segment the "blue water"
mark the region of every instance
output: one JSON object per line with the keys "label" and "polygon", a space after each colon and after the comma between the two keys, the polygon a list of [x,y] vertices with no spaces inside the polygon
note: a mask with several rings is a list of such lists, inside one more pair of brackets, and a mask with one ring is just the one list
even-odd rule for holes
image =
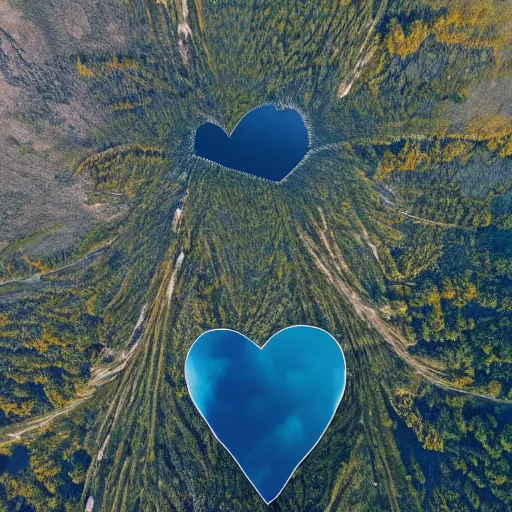
{"label": "blue water", "polygon": [[238,124],[230,137],[218,126],[211,123],[205,123],[198,128],[195,139],[195,151],[197,155],[220,164],[226,167],[248,173],[260,177],[275,181],[280,181],[295,168],[308,151],[309,143],[308,132],[301,116],[296,110],[290,109],[277,110],[273,105],[264,105],[246,114]]}
{"label": "blue water", "polygon": [[267,504],[277,497],[296,468],[321,437],[331,420],[342,396],[345,384],[345,362],[342,351],[335,339],[323,330],[305,326],[293,326],[282,331],[271,337],[262,350],[238,332],[224,329],[208,331],[198,338],[190,351],[185,364],[185,375],[191,398],[217,437],[233,456]]}

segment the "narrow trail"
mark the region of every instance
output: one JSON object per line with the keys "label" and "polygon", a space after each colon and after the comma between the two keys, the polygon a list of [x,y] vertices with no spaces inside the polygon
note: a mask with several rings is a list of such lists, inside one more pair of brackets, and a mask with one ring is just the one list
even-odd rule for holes
{"label": "narrow trail", "polygon": [[[388,207],[395,208],[399,208],[396,203],[395,194],[391,189],[382,183],[378,183],[374,182],[374,186],[378,194],[383,201]],[[402,216],[409,218],[413,221],[425,224],[443,227],[448,228],[458,228],[462,227],[457,224],[453,223],[446,223],[427,219],[410,214],[405,210],[400,209],[399,212]],[[390,194],[394,197],[387,197],[385,193]],[[380,186],[381,190],[378,190]]]}
{"label": "narrow trail", "polygon": [[[96,391],[123,373],[123,382],[110,406],[97,438],[99,462],[109,442],[109,435],[119,416],[124,405],[131,402],[140,384],[143,369],[155,378],[151,403],[151,435],[153,439],[156,419],[156,393],[161,379],[164,349],[160,344],[151,342],[165,337],[160,326],[162,318],[168,319],[178,275],[185,256],[181,251],[177,258],[166,268],[160,289],[152,306],[144,305],[131,335],[123,348],[115,354],[111,349],[107,355],[114,355],[114,361],[91,368],[91,378],[74,399],[59,409],[35,418],[0,429],[0,446],[17,442],[42,429],[55,420],[70,413],[93,397]],[[423,377],[433,384],[447,390],[507,405],[512,404],[512,400],[496,398],[488,395],[455,387],[446,377],[445,368],[438,362],[414,357],[408,352],[409,341],[384,319],[378,309],[363,297],[363,291],[356,276],[351,272],[332,233],[328,228],[324,213],[319,209],[322,226],[315,224],[316,231],[330,258],[326,257],[307,233],[301,231],[300,236],[307,250],[318,268],[328,280],[353,307],[358,317],[379,333],[401,359]],[[51,275],[73,267],[104,252],[114,241],[109,243],[77,261],[50,271],[42,275]],[[452,226],[410,216],[426,223],[451,227]],[[155,456],[148,443],[148,460]],[[134,363],[138,353],[143,358],[140,365]],[[174,228],[179,233],[180,213]],[[122,372],[132,362],[130,373]],[[368,234],[363,233],[363,238],[368,241]],[[375,245],[372,250],[378,260]],[[147,333],[146,324],[151,325]],[[127,378],[133,380],[129,385]]]}
{"label": "narrow trail", "polygon": [[352,70],[348,73],[346,78],[340,84],[337,91],[337,97],[340,99],[349,94],[355,82],[361,75],[365,66],[371,59],[375,51],[376,47],[371,45],[367,50],[368,44],[376,26],[385,12],[387,5],[387,0],[382,0],[374,19],[369,22],[367,34],[359,50],[356,62]]}
{"label": "narrow trail", "polygon": [[371,328],[377,331],[401,359],[417,373],[436,386],[455,392],[503,404],[512,404],[512,400],[497,398],[482,393],[461,389],[455,386],[447,379],[445,368],[441,363],[431,360],[417,358],[410,354],[408,350],[409,342],[398,330],[388,324],[376,307],[362,297],[360,285],[343,258],[341,250],[335,240],[333,234],[328,228],[323,212],[319,208],[323,227],[315,224],[315,228],[324,248],[330,257],[325,259],[317,245],[307,233],[300,231],[301,238],[308,252],[313,259],[318,269],[326,276],[328,280],[352,306],[356,314]]}
{"label": "narrow trail", "polygon": [[46,426],[54,420],[71,412],[88,399],[90,397],[85,396],[74,399],[74,400],[60,409],[42,417],[38,417],[23,423],[23,426],[15,425],[9,429],[1,429],[3,430],[0,434],[0,447],[8,445],[20,441],[29,434]]}
{"label": "narrow trail", "polygon": [[[145,304],[142,309],[141,314],[130,337],[122,350],[118,352],[113,361],[106,365],[99,365],[91,369],[91,377],[84,388],[79,392],[77,396],[61,408],[44,415],[36,417],[21,423],[8,426],[0,430],[0,446],[7,445],[21,440],[29,434],[37,431],[43,428],[49,424],[54,420],[70,413],[91,398],[98,389],[115,378],[126,366],[136,351],[141,330],[145,321],[145,312],[147,307]],[[113,351],[107,351],[104,355],[113,355]]]}
{"label": "narrow trail", "polygon": [[[83,492],[83,500],[102,501],[102,510],[118,510],[126,495],[126,490],[138,480],[147,478],[147,467],[155,462],[156,433],[158,418],[158,401],[164,372],[169,320],[173,304],[174,292],[180,269],[185,256],[182,250],[176,258],[166,262],[162,270],[156,277],[160,282],[156,296],[148,310],[147,320],[136,349],[124,366],[129,363],[129,368],[123,373],[99,425],[88,441],[92,450],[97,450],[97,455],[93,460],[88,470]],[[98,475],[101,474],[104,454],[109,446],[113,432],[122,424],[127,429],[126,438],[116,449],[106,486],[110,490],[108,495],[103,495],[103,489],[98,487]],[[145,445],[140,447],[139,457],[130,457],[125,454],[130,438],[138,428],[144,430]]]}
{"label": "narrow trail", "polygon": [[[82,496],[84,502],[101,503],[98,510],[124,510],[131,488],[149,488],[147,481],[156,460],[157,432],[159,409],[168,350],[170,319],[175,307],[175,291],[179,280],[181,268],[186,256],[180,249],[180,224],[183,219],[184,199],[173,224],[173,230],[178,236],[169,249],[168,255],[154,276],[150,288],[156,288],[155,297],[145,310],[143,328],[138,338],[137,347],[125,363],[125,369],[114,387],[110,388],[110,396],[99,424],[88,435],[86,441],[89,450],[97,454],[88,469]],[[107,450],[112,450],[106,480],[101,476],[105,470],[104,456]],[[139,437],[145,439],[145,444],[137,447],[130,446],[130,439]],[[122,441],[111,447],[111,441],[117,433],[122,432]],[[110,489],[107,495],[104,489]]]}
{"label": "narrow trail", "polygon": [[0,287],[10,284],[15,284],[15,283],[32,285],[40,281],[45,277],[53,275],[65,270],[72,268],[90,260],[92,260],[107,250],[113,243],[116,239],[113,239],[101,247],[90,253],[89,253],[78,260],[57,268],[48,271],[36,273],[27,278],[18,278],[0,282]]}
{"label": "narrow trail", "polygon": [[449,228],[455,228],[460,227],[456,224],[446,223],[435,221],[430,220],[415,216],[410,214],[406,211],[400,211],[400,214],[415,221],[420,222],[426,224],[439,226]]}
{"label": "narrow trail", "polygon": [[[146,303],[142,308],[131,335],[121,350],[115,352],[111,349],[106,349],[103,355],[115,356],[113,360],[107,364],[100,364],[91,368],[91,376],[84,388],[79,391],[77,395],[64,406],[47,414],[32,418],[26,421],[0,428],[0,446],[18,442],[48,425],[55,420],[70,413],[92,398],[98,390],[118,377],[141,349],[142,341],[146,340],[145,327],[152,309]],[[115,238],[102,247],[74,262],[50,271],[44,274],[39,274],[39,277],[55,274],[61,271],[69,269],[106,251],[114,243]],[[172,272],[173,267],[171,264],[166,279],[166,289],[164,293],[167,297],[167,306],[169,307],[178,272],[184,257],[182,252],[176,262],[176,269]],[[175,225],[175,232],[179,234],[179,229],[182,218],[182,211]],[[120,411],[119,407],[124,401],[120,400],[114,405],[118,405],[116,413],[116,418]],[[108,442],[106,440],[103,447],[103,452]]]}
{"label": "narrow trail", "polygon": [[52,275],[60,272],[74,267],[86,261],[91,260],[103,253],[113,244],[116,238],[114,238],[98,249],[88,254],[76,261],[55,269],[54,269],[42,274],[41,277]]}
{"label": "narrow trail", "polygon": [[[457,224],[453,223],[448,223],[437,221],[427,219],[410,214],[405,210],[399,210],[399,213],[403,216],[408,218],[415,222],[448,228],[458,228],[462,227]],[[382,191],[376,190],[376,191],[385,204],[389,207],[394,208],[399,208],[395,201],[386,196]],[[394,195],[394,192],[383,184],[382,183],[378,185],[374,182],[374,186],[377,187],[380,185],[386,192]]]}
{"label": "narrow trail", "polygon": [[33,285],[39,282],[43,274],[41,273],[36,273],[31,276],[27,278],[20,278],[12,279],[0,282],[0,287],[2,287],[11,284],[15,284],[17,283],[22,284]]}

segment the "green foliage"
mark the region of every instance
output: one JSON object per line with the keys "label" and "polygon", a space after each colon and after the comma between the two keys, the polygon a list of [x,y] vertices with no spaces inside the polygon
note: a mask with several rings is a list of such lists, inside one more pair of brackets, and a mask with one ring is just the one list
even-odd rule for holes
{"label": "green foliage", "polygon": [[[261,343],[279,328],[296,323],[320,325],[333,333],[345,349],[350,375],[346,396],[331,428],[274,505],[278,510],[510,510],[511,418],[494,403],[428,386],[408,365],[410,359],[440,371],[455,388],[510,400],[511,349],[510,128],[508,118],[472,100],[475,86],[487,79],[507,80],[507,6],[489,1],[479,11],[472,2],[405,1],[247,3],[199,0],[195,2],[128,2],[127,43],[112,52],[77,51],[68,59],[88,96],[106,114],[73,177],[90,183],[89,204],[116,204],[123,214],[97,224],[69,253],[34,258],[24,248],[47,232],[10,245],[1,252],[2,278],[43,273],[42,281],[15,282],[0,288],[0,372],[5,378],[0,393],[2,440],[15,424],[74,402],[90,384],[94,370],[123,361],[124,367],[69,415],[26,436],[31,458],[23,471],[0,475],[0,502],[4,508],[31,506],[36,510],[83,510],[90,496],[104,510],[265,510],[265,506],[230,457],[214,439],[188,397],[182,370],[190,343],[207,328],[234,327]],[[311,154],[283,184],[266,183],[192,158],[194,129],[207,119],[218,120],[228,132],[247,110],[267,101],[300,107],[311,128]],[[370,320],[383,316],[404,336],[404,352],[393,350]],[[356,295],[342,295],[340,283]],[[465,117],[456,109],[462,105],[471,114]]]}

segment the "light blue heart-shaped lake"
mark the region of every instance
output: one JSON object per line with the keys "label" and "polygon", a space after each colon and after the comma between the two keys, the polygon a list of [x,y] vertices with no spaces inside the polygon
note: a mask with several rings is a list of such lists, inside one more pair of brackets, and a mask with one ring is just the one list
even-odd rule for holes
{"label": "light blue heart-shaped lake", "polygon": [[346,379],[346,365],[342,349],[333,337],[324,330],[309,326],[291,326],[273,335],[262,348],[240,333],[226,329],[218,329],[205,332],[192,345],[185,364],[185,374],[189,393],[195,405],[212,430],[215,436],[230,453],[266,503],[273,501],[281,492],[297,468],[318,442],[331,422],[343,395]]}

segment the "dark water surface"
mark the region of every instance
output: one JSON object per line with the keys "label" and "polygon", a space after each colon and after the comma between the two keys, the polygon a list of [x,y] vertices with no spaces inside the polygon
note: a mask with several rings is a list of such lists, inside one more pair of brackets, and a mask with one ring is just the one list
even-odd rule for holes
{"label": "dark water surface", "polygon": [[308,131],[301,116],[296,110],[290,109],[277,110],[273,105],[264,105],[246,114],[238,124],[230,137],[218,126],[211,123],[205,123],[198,128],[195,139],[195,151],[196,155],[230,168],[274,181],[280,181],[295,168],[308,151],[309,143]]}
{"label": "dark water surface", "polygon": [[217,437],[233,456],[265,501],[270,502],[279,494],[296,468],[323,435],[334,414],[341,399],[345,385],[345,360],[340,347],[334,338],[323,330],[306,326],[295,326],[283,330],[273,336],[262,349],[238,332],[225,329],[209,331],[200,336],[190,350],[185,367],[188,389],[195,404]]}

